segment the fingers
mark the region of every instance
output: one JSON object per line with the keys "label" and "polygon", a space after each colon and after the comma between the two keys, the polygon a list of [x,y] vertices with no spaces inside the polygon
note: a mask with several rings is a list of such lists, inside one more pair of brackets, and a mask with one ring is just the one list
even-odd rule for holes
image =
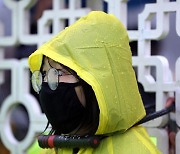
{"label": "fingers", "polygon": [[166,102],[166,103],[165,107],[167,108],[170,107],[174,102],[175,104],[175,98],[173,97],[169,97]]}

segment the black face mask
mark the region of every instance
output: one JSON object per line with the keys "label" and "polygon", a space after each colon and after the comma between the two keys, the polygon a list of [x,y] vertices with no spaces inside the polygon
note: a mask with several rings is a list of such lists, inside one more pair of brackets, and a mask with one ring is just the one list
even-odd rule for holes
{"label": "black face mask", "polygon": [[76,129],[82,122],[85,117],[86,109],[81,103],[78,98],[75,89],[75,87],[79,85],[79,83],[59,83],[59,84],[56,90],[51,90],[46,82],[43,82],[41,90],[39,94],[41,106],[49,122],[52,126],[53,130],[54,130],[59,133],[57,134],[63,133],[65,134],[70,132]]}

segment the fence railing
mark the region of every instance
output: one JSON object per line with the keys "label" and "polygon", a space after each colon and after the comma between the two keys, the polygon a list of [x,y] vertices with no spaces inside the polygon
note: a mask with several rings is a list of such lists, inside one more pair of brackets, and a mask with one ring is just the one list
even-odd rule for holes
{"label": "fence railing", "polygon": [[[26,58],[22,56],[21,59],[13,58],[14,53],[19,54],[30,53],[28,46],[38,46],[45,42],[67,26],[73,23],[80,17],[85,15],[92,10],[100,10],[113,14],[121,20],[126,28],[127,28],[131,43],[136,42],[136,55],[133,56],[133,66],[136,68],[138,81],[143,85],[145,91],[155,93],[155,110],[157,111],[163,109],[166,101],[169,96],[175,96],[176,102],[176,113],[171,117],[176,116],[175,120],[177,125],[180,126],[180,57],[180,52],[178,48],[180,43],[180,0],[175,1],[163,0],[157,0],[153,3],[148,2],[142,7],[140,12],[137,12],[137,17],[136,21],[135,30],[128,29],[128,20],[130,17],[130,11],[136,11],[139,6],[134,1],[134,7],[129,5],[133,1],[121,0],[71,0],[67,1],[63,0],[45,0],[41,1],[33,0],[22,0],[18,1],[14,0],[5,0],[0,3],[0,7],[9,12],[3,15],[3,9],[0,9],[0,93],[4,93],[3,84],[9,86],[9,91],[7,93],[5,98],[1,99],[0,116],[0,137],[3,143],[9,150],[13,154],[18,154],[27,153],[27,151],[34,141],[36,134],[43,131],[47,121],[43,113],[42,113],[38,102],[34,95],[30,92],[29,72]],[[166,122],[167,124],[168,116],[164,116],[145,124],[150,135],[157,137],[157,145],[159,149],[163,151],[163,154],[169,154],[168,132],[163,127]],[[19,104],[24,106],[27,112],[29,119],[28,131],[25,137],[20,141],[17,140],[14,135],[11,126],[11,115],[13,111]],[[157,42],[155,46],[160,48],[157,44],[159,41],[163,46],[167,43],[171,50],[166,51],[170,56],[166,57],[164,53],[153,47],[153,42]],[[180,132],[177,132],[176,139],[176,154],[180,153],[180,146],[177,145],[180,141]],[[169,65],[171,58],[174,54],[178,55],[171,69]],[[169,34],[173,29],[178,43],[172,46],[174,35],[173,37]],[[27,46],[24,50],[16,47],[21,45]],[[171,13],[175,14],[175,18],[172,22],[171,18]],[[45,6],[43,11],[39,6],[38,3]],[[35,26],[36,32],[32,32],[32,26]],[[8,84],[7,82],[7,76],[8,72],[10,79]],[[37,10],[43,14],[38,16]],[[166,41],[167,38],[171,38],[169,42]],[[140,5],[142,1],[137,1]],[[166,43],[161,43],[164,39]],[[173,27],[170,26],[173,21]],[[10,51],[9,47],[13,48]]]}

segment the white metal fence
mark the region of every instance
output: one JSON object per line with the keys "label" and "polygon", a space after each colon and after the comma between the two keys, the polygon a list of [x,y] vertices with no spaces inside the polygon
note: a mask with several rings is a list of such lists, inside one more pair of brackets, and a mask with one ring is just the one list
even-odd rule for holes
{"label": "white metal fence", "polygon": [[[133,11],[136,12],[135,7],[130,9],[127,0],[71,0],[67,1],[63,0],[52,0],[51,9],[47,8],[37,20],[37,33],[31,33],[32,8],[39,3],[44,6],[45,0],[22,0],[18,1],[14,0],[1,0],[0,3],[0,95],[7,90],[4,90],[2,85],[5,84],[10,86],[8,95],[0,102],[0,137],[5,146],[9,149],[12,154],[18,154],[27,153],[27,150],[34,141],[36,134],[43,131],[47,121],[44,115],[41,111],[38,101],[30,92],[29,72],[27,62],[27,58],[18,59],[13,57],[15,51],[9,49],[14,48],[21,44],[29,46],[34,45],[39,46],[64,28],[64,27],[73,23],[80,17],[85,15],[92,10],[102,10],[113,14],[120,19],[127,28],[131,43],[133,42],[137,42],[137,52],[135,56],[133,56],[133,65],[137,70],[138,81],[141,82],[146,92],[154,92],[156,96],[156,111],[163,109],[167,98],[176,94],[176,107],[175,120],[178,126],[180,126],[180,70],[177,68],[180,68],[180,47],[180,18],[180,0],[175,1],[165,0],[157,0],[153,3],[148,3],[141,7],[141,11],[136,14],[138,14],[137,18],[132,18],[133,14]],[[21,104],[26,108],[29,119],[28,131],[24,139],[19,141],[14,137],[11,126],[11,118],[13,110],[19,105],[17,104]],[[168,133],[162,126],[167,123],[168,117],[164,116],[145,124],[150,135],[157,137],[157,147],[162,150],[163,154],[169,154]],[[162,48],[164,51],[160,50],[160,52],[153,51],[153,41],[157,42],[161,42],[161,45],[166,47],[166,49]],[[180,146],[178,146],[180,139],[180,133],[178,132],[176,136],[176,154],[180,153]],[[137,27],[133,30],[128,29],[128,23],[129,19],[131,23],[137,21]],[[10,83],[7,83],[6,72],[10,72]],[[27,46],[25,51],[19,50],[17,52],[31,52]],[[152,72],[152,67],[155,71],[154,75]],[[174,36],[170,35],[173,30]],[[140,5],[142,1],[137,1]],[[171,14],[175,14],[172,18]],[[11,58],[7,58],[9,54]],[[172,64],[170,67],[168,63]]]}

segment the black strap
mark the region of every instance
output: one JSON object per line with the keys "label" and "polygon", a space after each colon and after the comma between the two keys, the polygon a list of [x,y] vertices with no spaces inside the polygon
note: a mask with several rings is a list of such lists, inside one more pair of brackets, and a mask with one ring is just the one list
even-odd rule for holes
{"label": "black strap", "polygon": [[86,135],[87,136],[70,135],[41,135],[39,136],[38,137],[38,142],[40,147],[43,148],[76,148],[84,148],[88,147],[95,148],[100,144],[100,140],[104,138],[106,136],[100,135],[96,135],[92,136]]}
{"label": "black strap", "polygon": [[[88,147],[95,148],[99,145],[101,140],[106,137],[108,136],[104,135],[96,135],[92,136],[86,135],[87,136],[70,135],[71,136],[67,135],[41,135],[39,136],[38,137],[38,142],[40,147],[43,148],[74,148],[72,149],[79,148],[84,148]],[[163,109],[154,113],[148,115],[144,117],[144,118],[134,125],[135,126],[144,123],[153,119],[155,119],[166,114],[170,113],[170,112],[175,110],[175,103],[173,103],[170,107]]]}
{"label": "black strap", "polygon": [[137,123],[135,125],[143,124],[144,123],[157,118],[166,114],[170,113],[171,111],[175,111],[175,103],[172,103],[172,105],[166,108],[156,112],[150,114],[146,116],[141,120]]}

